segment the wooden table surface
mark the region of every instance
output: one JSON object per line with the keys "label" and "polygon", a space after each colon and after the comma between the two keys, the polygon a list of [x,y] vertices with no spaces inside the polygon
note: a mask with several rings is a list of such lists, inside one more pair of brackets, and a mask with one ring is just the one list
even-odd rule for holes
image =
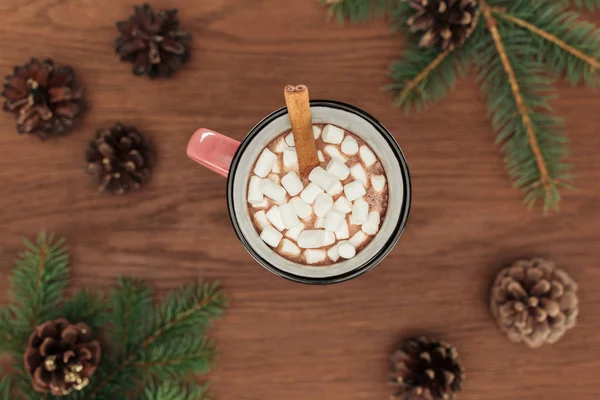
{"label": "wooden table surface", "polygon": [[[67,236],[72,250],[73,286],[108,289],[120,274],[144,278],[162,292],[199,277],[222,280],[231,306],[212,332],[221,355],[210,377],[214,399],[359,400],[386,399],[391,392],[387,384],[388,356],[400,338],[428,333],[457,345],[467,372],[462,400],[599,399],[598,376],[600,369],[600,268],[598,264],[600,233],[600,112],[600,96],[589,89],[561,86],[554,106],[566,120],[580,191],[564,193],[561,213],[544,216],[539,209],[530,212],[521,204],[521,194],[511,188],[486,112],[486,105],[472,76],[458,83],[455,93],[424,113],[407,116],[391,106],[389,95],[378,90],[386,81],[386,66],[401,53],[402,37],[391,35],[384,21],[343,27],[326,20],[326,11],[314,1],[238,0],[156,0],[155,7],[179,7],[183,28],[194,33],[193,58],[172,80],[151,81],[130,75],[130,65],[120,64],[113,50],[114,22],[131,14],[131,1],[53,0],[0,0],[0,72],[4,75],[33,56],[48,57],[73,66],[86,89],[90,108],[81,127],[69,136],[45,142],[17,135],[11,115],[0,114],[0,301],[7,301],[8,276],[23,236],[33,237],[43,228]],[[313,98],[329,98],[351,103],[373,114],[392,131],[407,156],[413,180],[413,204],[408,226],[398,245],[384,262],[361,278],[340,285],[313,287],[288,282],[259,267],[240,245],[226,215],[225,180],[185,158],[185,146],[192,132],[201,125],[241,139],[263,116],[283,105],[282,88],[291,82],[308,84]],[[536,255],[552,258],[580,282],[581,315],[577,327],[556,344],[535,350],[512,344],[498,331],[487,309],[488,289],[495,272],[515,258]],[[83,152],[95,129],[117,121],[135,125],[155,142],[160,158],[151,183],[140,192],[120,198],[98,194],[83,171]]]}

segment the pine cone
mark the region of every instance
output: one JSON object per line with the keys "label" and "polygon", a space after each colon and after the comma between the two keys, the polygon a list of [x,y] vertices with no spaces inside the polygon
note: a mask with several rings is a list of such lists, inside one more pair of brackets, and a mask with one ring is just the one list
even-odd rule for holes
{"label": "pine cone", "polygon": [[118,123],[106,129],[97,130],[95,139],[90,142],[86,152],[87,172],[94,177],[100,192],[108,191],[114,194],[119,195],[134,191],[140,188],[142,184],[148,181],[150,176],[150,170],[154,157],[152,151],[136,128],[123,126]]}
{"label": "pine cone", "polygon": [[411,32],[418,32],[422,34],[419,45],[423,47],[431,47],[438,46],[445,51],[451,46],[458,46],[464,42],[472,33],[476,27],[480,12],[478,0],[410,0],[412,7],[418,12],[407,21],[410,28]]}
{"label": "pine cone", "polygon": [[400,349],[392,356],[393,369],[391,383],[396,389],[395,397],[404,400],[436,400],[440,399],[447,400],[453,399],[455,394],[460,391],[464,375],[456,349],[448,344],[421,337],[408,340],[402,344]]}
{"label": "pine cone", "polygon": [[492,287],[490,300],[491,312],[496,319],[499,327],[508,337],[512,341],[517,343],[522,342],[532,348],[537,348],[546,343],[554,343],[562,337],[566,331],[575,325],[578,312],[578,285],[563,271],[557,268],[553,262],[538,258],[527,260],[519,260],[503,270],[497,275]]}
{"label": "pine cone", "polygon": [[51,59],[41,62],[33,58],[29,63],[14,68],[14,74],[5,78],[4,88],[1,95],[5,100],[3,110],[14,114],[17,121],[17,129],[19,133],[24,134],[36,133],[43,140],[52,134],[61,135],[65,134],[72,130],[77,120],[84,110],[82,90],[76,81],[72,68],[55,64]]}
{"label": "pine cone", "polygon": [[121,60],[133,63],[133,75],[147,75],[151,78],[157,77],[169,77],[175,71],[181,68],[189,59],[191,35],[186,32],[178,31],[179,23],[177,16],[177,9],[163,10],[154,11],[148,4],[134,7],[134,14],[127,20],[117,22],[116,26],[120,33],[116,40],[116,51],[121,55]]}
{"label": "pine cone", "polygon": [[95,371],[100,361],[101,349],[99,342],[92,339],[92,333],[90,327],[84,323],[70,324],[65,318],[52,321],[47,321],[36,327],[29,339],[29,346],[24,353],[24,366],[27,373],[31,376],[34,390],[40,393],[50,393],[55,396],[62,396],[70,393],[74,390],[79,391],[89,384],[89,380]]}

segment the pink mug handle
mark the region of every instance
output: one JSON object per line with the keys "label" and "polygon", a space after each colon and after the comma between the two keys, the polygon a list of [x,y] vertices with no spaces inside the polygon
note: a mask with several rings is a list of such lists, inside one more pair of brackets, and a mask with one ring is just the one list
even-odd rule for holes
{"label": "pink mug handle", "polygon": [[200,164],[225,177],[227,177],[232,159],[240,144],[241,143],[224,135],[205,128],[199,128],[192,136],[188,143],[186,152],[188,157]]}

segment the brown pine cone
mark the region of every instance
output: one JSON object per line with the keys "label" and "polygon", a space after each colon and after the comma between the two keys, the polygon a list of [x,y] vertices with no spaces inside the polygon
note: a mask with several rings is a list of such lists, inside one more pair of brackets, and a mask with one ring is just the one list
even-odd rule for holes
{"label": "brown pine cone", "polygon": [[134,7],[134,14],[128,20],[116,22],[120,35],[116,40],[116,50],[120,55],[122,60],[133,64],[132,72],[136,75],[147,75],[151,78],[158,77],[169,77],[189,60],[191,35],[187,32],[179,31],[179,21],[177,17],[177,9],[161,10],[155,11],[147,4]]}
{"label": "brown pine cone", "polygon": [[410,0],[410,6],[418,12],[407,21],[411,31],[422,34],[419,45],[423,47],[433,47],[437,46],[444,50],[448,49],[451,46],[458,46],[464,42],[472,33],[476,27],[480,12],[478,0]]}
{"label": "brown pine cone", "polygon": [[40,138],[44,139],[53,134],[62,135],[72,130],[84,110],[83,93],[76,80],[72,68],[55,64],[52,60],[46,60],[42,62],[34,59],[23,66],[15,67],[13,75],[5,77],[4,88],[1,95],[5,100],[4,111],[14,114],[17,121],[17,131],[22,134],[37,134]]}
{"label": "brown pine cone", "polygon": [[121,195],[139,189],[150,177],[150,170],[154,157],[152,151],[136,128],[123,126],[118,123],[106,129],[101,129],[97,131],[95,139],[90,142],[86,152],[87,172],[93,176],[101,192],[107,191],[117,195]]}
{"label": "brown pine cone", "polygon": [[461,389],[462,382],[465,376],[456,349],[448,344],[423,337],[406,340],[392,357],[392,373],[391,382],[396,391],[393,397],[404,400],[451,400]]}
{"label": "brown pine cone", "polygon": [[99,342],[93,339],[90,327],[84,323],[70,324],[65,318],[52,321],[47,321],[36,327],[29,339],[29,346],[24,353],[24,366],[27,373],[31,376],[34,390],[40,393],[50,393],[55,396],[62,396],[82,389],[87,386],[100,361],[101,349]]}
{"label": "brown pine cone", "polygon": [[498,326],[508,337],[512,341],[518,343],[522,342],[532,348],[537,348],[546,343],[554,343],[560,339],[568,329],[574,327],[579,312],[577,291],[578,286],[569,275],[557,267],[553,262],[538,258],[523,260],[519,260],[502,270],[496,277],[491,290],[490,303],[492,315],[496,318]]}

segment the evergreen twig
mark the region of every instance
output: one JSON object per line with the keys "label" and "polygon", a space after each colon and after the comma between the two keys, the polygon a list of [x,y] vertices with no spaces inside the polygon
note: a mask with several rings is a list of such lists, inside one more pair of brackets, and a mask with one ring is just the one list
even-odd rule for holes
{"label": "evergreen twig", "polygon": [[205,399],[207,389],[207,385],[199,385],[191,382],[186,384],[176,381],[163,380],[159,383],[152,381],[146,386],[136,400],[200,400]]}

